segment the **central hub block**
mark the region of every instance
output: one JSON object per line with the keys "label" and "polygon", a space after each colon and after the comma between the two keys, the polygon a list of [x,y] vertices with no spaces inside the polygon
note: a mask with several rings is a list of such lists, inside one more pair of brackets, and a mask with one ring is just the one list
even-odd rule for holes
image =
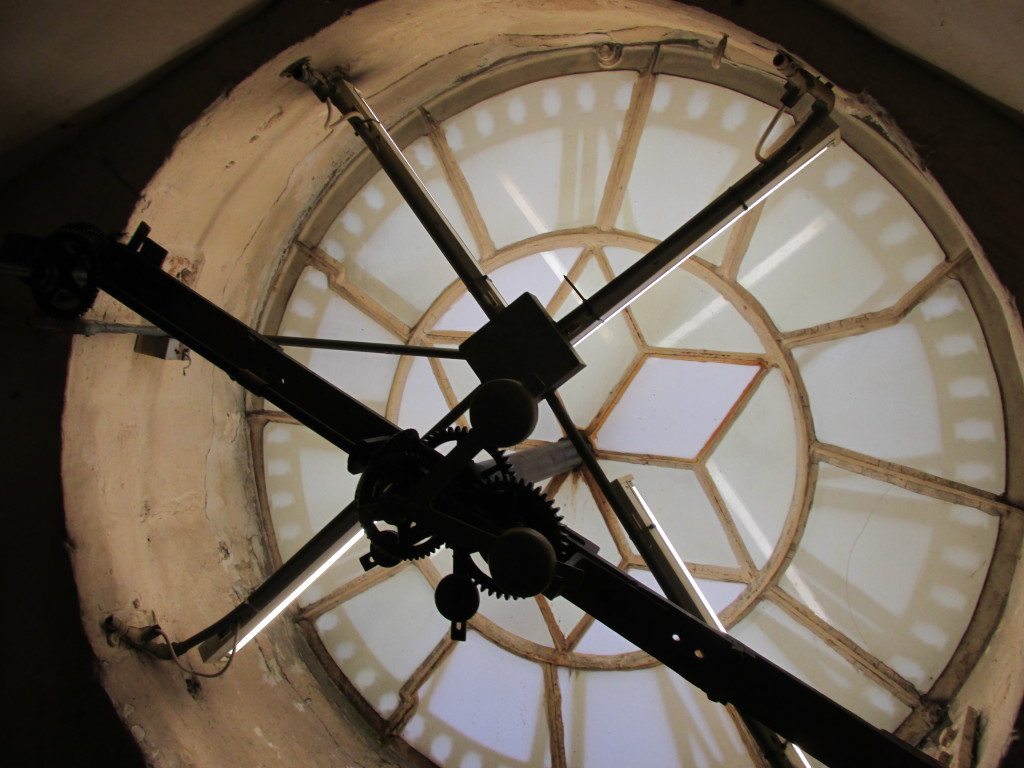
{"label": "central hub block", "polygon": [[529,293],[524,293],[459,346],[460,350],[482,383],[497,379],[510,379],[521,382],[538,398],[551,393],[586,366],[536,297]]}

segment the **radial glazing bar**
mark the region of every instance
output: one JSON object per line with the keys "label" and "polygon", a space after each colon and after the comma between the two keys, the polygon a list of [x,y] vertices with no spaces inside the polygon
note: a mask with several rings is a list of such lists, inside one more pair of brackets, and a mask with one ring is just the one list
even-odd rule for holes
{"label": "radial glazing bar", "polygon": [[288,68],[284,74],[308,85],[321,101],[328,101],[341,111],[343,118],[347,119],[375,157],[449,263],[488,317],[494,317],[504,306],[504,301],[493,285],[479,269],[467,248],[380,121],[355,87],[344,78],[327,76],[311,67],[308,59],[303,59]]}

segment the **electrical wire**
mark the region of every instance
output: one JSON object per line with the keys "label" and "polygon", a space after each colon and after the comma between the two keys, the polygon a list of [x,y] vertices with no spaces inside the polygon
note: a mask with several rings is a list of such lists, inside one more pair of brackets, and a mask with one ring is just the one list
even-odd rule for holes
{"label": "electrical wire", "polygon": [[171,658],[179,669],[191,675],[204,678],[216,678],[225,674],[230,667],[234,658],[237,649],[238,633],[238,626],[236,625],[234,630],[232,648],[228,656],[227,662],[220,669],[215,672],[201,672],[194,669],[190,665],[186,666],[182,663],[180,658],[174,648],[174,644],[164,630],[158,626],[153,628],[165,642]]}

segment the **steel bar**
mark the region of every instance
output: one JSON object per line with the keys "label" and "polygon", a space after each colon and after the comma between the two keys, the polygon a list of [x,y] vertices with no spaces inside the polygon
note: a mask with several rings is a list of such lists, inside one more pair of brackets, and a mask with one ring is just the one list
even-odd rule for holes
{"label": "steel bar", "polygon": [[365,143],[466,287],[488,317],[494,317],[504,306],[505,302],[488,278],[481,272],[469,251],[383,125],[355,87],[344,78],[330,78],[312,68],[306,59],[287,69],[286,74],[308,85],[321,100],[329,100],[352,125],[356,133]]}
{"label": "steel bar", "polygon": [[303,587],[308,587],[321,572],[331,565],[352,543],[352,537],[360,530],[358,506],[353,501],[329,522],[250,594],[245,600],[219,620],[188,640],[175,644],[175,651],[180,654],[200,643],[200,655],[206,661],[217,660],[231,653],[233,647],[258,629],[260,624],[271,620],[296,598]]}
{"label": "steel bar", "polygon": [[562,318],[557,324],[567,339],[575,344],[627,306],[669,272],[722,232],[812,160],[832,142],[838,129],[826,110],[816,108],[780,149],[719,196],[635,263]]}
{"label": "steel bar", "polygon": [[[344,351],[351,351],[408,356],[433,357],[449,359],[465,359],[457,348],[451,348],[369,342],[312,337],[261,334],[262,338],[279,347],[309,348]],[[91,336],[102,334],[131,334],[143,336],[165,337],[169,335],[163,330],[155,326],[79,321],[70,326],[71,331],[77,335]],[[46,326],[60,331],[65,327],[55,321]]]}
{"label": "steel bar", "polygon": [[[451,348],[383,343],[319,338],[261,334],[262,338],[279,347],[309,348],[330,350],[363,352],[404,356],[432,357],[450,359],[464,359],[464,355],[456,348]],[[81,321],[68,324],[53,320],[33,321],[34,326],[50,330],[67,331],[87,337],[105,334],[129,334],[148,337],[168,337],[168,333],[156,326],[146,325]]]}
{"label": "steel bar", "polygon": [[712,628],[611,565],[598,556],[576,545],[568,564],[577,570],[575,577],[564,580],[561,595],[707,693],[711,700],[730,704],[800,747],[832,768],[939,768],[939,763],[889,733],[875,727],[732,638]]}
{"label": "steel bar", "polygon": [[404,356],[427,357],[450,359],[464,359],[464,355],[456,348],[449,348],[343,340],[284,336],[277,335],[263,337],[280,347],[309,348],[331,350],[364,352]]}
{"label": "steel bar", "polygon": [[[576,451],[580,461],[588,469],[620,524],[668,598],[681,609],[697,617],[703,617],[702,605],[686,587],[685,579],[680,579],[674,563],[652,535],[650,529],[626,495],[609,480],[586,439],[575,425],[557,394],[548,397],[548,403]],[[770,731],[741,713],[745,724],[771,768],[793,768],[778,745],[776,737]]]}
{"label": "steel bar", "polygon": [[[574,446],[566,438],[557,442],[545,445],[531,447],[506,455],[506,460],[518,478],[533,483],[539,483],[557,475],[570,471],[580,465],[581,460]],[[478,471],[485,472],[496,464],[492,459],[476,464]]]}
{"label": "steel bar", "polygon": [[[626,513],[624,527],[667,598],[706,625],[724,631],[713,610],[706,602],[685,566],[676,556],[630,480],[615,479],[612,483],[613,495]],[[768,728],[737,710],[739,716],[771,768],[793,768],[793,764],[785,753],[785,746]]]}
{"label": "steel bar", "polygon": [[256,395],[266,398],[354,458],[363,458],[369,451],[367,443],[398,434],[398,427],[280,351],[251,328],[207,300],[126,246],[113,244],[99,271],[100,288],[211,362]]}

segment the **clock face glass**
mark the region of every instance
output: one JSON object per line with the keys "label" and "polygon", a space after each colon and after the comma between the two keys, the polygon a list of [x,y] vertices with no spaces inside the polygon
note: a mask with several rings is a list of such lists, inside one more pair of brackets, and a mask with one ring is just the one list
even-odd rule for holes
{"label": "clock face glass", "polygon": [[[848,144],[839,142],[576,348],[588,366],[560,390],[575,423],[588,435],[610,479],[631,476],[728,632],[877,726],[894,730],[919,707],[961,643],[983,591],[997,538],[1006,471],[1003,406],[985,335],[959,276],[971,256],[946,252],[902,194]],[[466,643],[453,643],[433,603],[432,586],[452,568],[447,550],[392,569],[361,570],[362,541],[301,598],[296,618],[336,680],[376,727],[444,766],[625,765],[640,755],[650,765],[745,766],[754,763],[731,713],[563,599],[506,600],[485,594]],[[608,70],[536,80],[466,104],[441,119],[424,109],[404,150],[427,187],[507,302],[529,290],[556,318],[571,310],[756,165],[753,151],[775,108],[720,85],[665,73]],[[293,252],[290,291],[271,333],[454,347],[484,323],[484,317],[382,172],[343,178]],[[357,478],[346,473],[345,455],[267,404],[253,415],[257,462],[275,554],[286,559],[352,498]],[[398,424],[425,432],[479,383],[463,361],[292,349],[297,359]],[[654,589],[654,580],[584,470],[573,470],[542,483],[568,525],[600,545],[600,555]],[[549,444],[563,435],[544,405],[537,429],[521,448]]]}

